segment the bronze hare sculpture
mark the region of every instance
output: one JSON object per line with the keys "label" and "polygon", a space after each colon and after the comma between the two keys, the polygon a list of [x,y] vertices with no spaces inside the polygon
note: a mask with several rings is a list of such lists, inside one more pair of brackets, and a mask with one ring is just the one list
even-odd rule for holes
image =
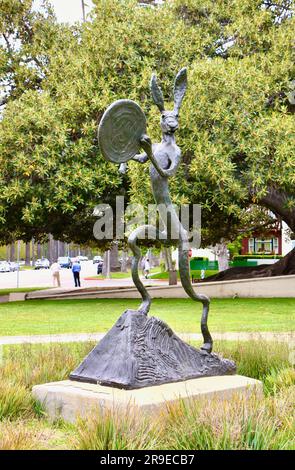
{"label": "bronze hare sculpture", "polygon": [[[158,207],[162,222],[166,225],[165,232],[161,232],[153,226],[143,225],[134,230],[129,237],[128,243],[134,255],[132,266],[132,275],[133,281],[142,297],[142,302],[138,311],[147,316],[151,303],[151,299],[138,274],[138,267],[141,256],[138,241],[149,234],[164,244],[169,242],[173,239],[172,234],[178,234],[179,268],[181,282],[184,289],[191,299],[203,303],[203,309],[201,319],[201,327],[204,343],[201,349],[209,354],[212,350],[213,341],[207,325],[210,301],[207,296],[196,293],[192,286],[190,276],[188,251],[189,243],[188,234],[182,225],[174,208],[170,197],[168,179],[176,173],[181,161],[181,151],[175,141],[175,132],[178,128],[179,111],[187,88],[187,70],[183,67],[176,76],[174,86],[174,107],[172,111],[165,110],[162,90],[157,83],[156,76],[152,75],[151,84],[151,91],[153,99],[161,114],[160,122],[162,133],[162,139],[160,143],[153,144],[147,135],[142,136],[140,142],[144,152],[134,156],[133,160],[142,163],[151,162],[150,169],[150,174],[153,196]],[[169,217],[161,218],[161,208],[164,208]],[[120,167],[121,172],[126,172],[126,164],[122,163]]]}
{"label": "bronze hare sculpture", "polygon": [[[152,75],[151,86],[152,96],[161,113],[162,142],[153,144],[146,134],[146,118],[139,105],[129,99],[117,100],[108,107],[99,123],[98,136],[101,153],[108,161],[121,164],[120,171],[126,171],[126,162],[131,159],[140,163],[151,162],[150,173],[153,193],[164,229],[161,231],[152,224],[138,227],[130,235],[128,241],[133,254],[132,275],[134,283],[141,295],[142,302],[138,310],[125,310],[105,336],[70,375],[70,379],[126,389],[134,389],[175,382],[182,382],[194,378],[236,374],[236,366],[234,362],[220,357],[212,352],[212,339],[207,326],[209,303],[208,297],[196,293],[191,285],[188,254],[189,248],[189,237],[181,222],[170,198],[168,181],[170,176],[175,175],[181,160],[181,152],[175,141],[175,132],[178,127],[178,114],[187,86],[187,75],[185,67],[176,75],[174,89],[174,111],[165,111],[162,91],[156,83],[156,77]],[[141,254],[139,243],[144,238],[159,240],[163,245],[178,244],[180,277],[185,292],[194,300],[202,303],[203,307],[201,322],[201,327],[204,343],[200,350],[186,343],[174,333],[168,325],[159,318],[147,315],[151,304],[151,299],[138,274],[138,267]],[[141,146],[145,153],[137,154]]]}

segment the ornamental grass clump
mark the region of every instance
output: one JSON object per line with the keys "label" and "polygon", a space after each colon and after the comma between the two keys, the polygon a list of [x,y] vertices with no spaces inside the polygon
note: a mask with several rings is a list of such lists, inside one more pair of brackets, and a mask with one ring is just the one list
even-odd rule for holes
{"label": "ornamental grass clump", "polygon": [[188,403],[183,401],[167,407],[167,414],[161,416],[163,441],[163,448],[181,450],[232,450],[291,449],[295,447],[294,434],[294,414],[295,386],[284,389],[278,396],[264,398],[260,393],[249,398],[236,395],[226,402],[219,399],[191,401]]}
{"label": "ornamental grass clump", "polygon": [[287,343],[282,342],[259,340],[255,339],[255,340],[235,342],[228,342],[224,341],[216,342],[215,349],[216,352],[220,352],[223,356],[235,361],[237,365],[237,372],[238,374],[253,378],[263,381],[270,371],[277,371],[283,368],[287,368],[290,366],[289,359],[289,349]]}
{"label": "ornamental grass clump", "polygon": [[38,433],[21,421],[12,421],[6,420],[0,423],[0,451],[5,450],[31,450],[36,449],[40,446],[38,444],[39,438]]}
{"label": "ornamental grass clump", "polygon": [[39,345],[27,344],[10,347],[5,351],[1,371],[1,375],[8,378],[12,382],[18,385],[20,384],[29,389],[38,384],[67,379],[69,374],[92,348],[94,344],[90,342],[85,343],[63,344],[45,344]]}
{"label": "ornamental grass clump", "polygon": [[6,379],[1,378],[0,383],[0,420],[7,419],[15,419],[21,417],[28,417],[34,415],[34,400],[29,390],[22,385],[17,386]]}
{"label": "ornamental grass clump", "polygon": [[124,411],[116,410],[106,410],[102,412],[98,412],[88,419],[79,419],[77,425],[77,436],[75,444],[76,448],[84,450],[134,450],[139,449],[144,450],[151,449],[155,449],[160,442],[159,432],[152,422],[145,417],[135,413],[132,409]]}

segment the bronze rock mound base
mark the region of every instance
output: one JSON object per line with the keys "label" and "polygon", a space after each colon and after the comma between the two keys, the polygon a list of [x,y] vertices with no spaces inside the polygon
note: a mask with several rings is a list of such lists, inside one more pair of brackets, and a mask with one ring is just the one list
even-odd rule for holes
{"label": "bronze rock mound base", "polygon": [[216,354],[196,349],[183,341],[172,331],[168,325],[158,318],[145,316],[137,311],[126,310],[107,334],[70,375],[70,379],[83,382],[96,383],[124,389],[134,389],[208,376],[231,375],[236,373],[236,367],[234,362],[221,358]]}

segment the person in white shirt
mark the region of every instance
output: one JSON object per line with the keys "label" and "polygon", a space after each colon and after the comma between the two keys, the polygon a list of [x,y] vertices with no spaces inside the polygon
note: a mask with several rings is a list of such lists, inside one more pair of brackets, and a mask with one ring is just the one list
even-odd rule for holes
{"label": "person in white shirt", "polygon": [[52,274],[53,278],[53,287],[59,287],[61,286],[60,279],[60,266],[57,261],[52,264],[50,269],[51,269]]}

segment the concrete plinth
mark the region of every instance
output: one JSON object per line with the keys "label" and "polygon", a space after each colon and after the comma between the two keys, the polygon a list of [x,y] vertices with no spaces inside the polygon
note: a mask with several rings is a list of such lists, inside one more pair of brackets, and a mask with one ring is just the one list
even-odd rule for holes
{"label": "concrete plinth", "polygon": [[236,395],[241,395],[248,397],[254,394],[262,394],[262,383],[254,379],[237,375],[199,378],[181,382],[173,383],[133,390],[126,390],[68,380],[33,386],[33,396],[42,403],[51,419],[62,418],[67,421],[74,422],[77,417],[87,417],[107,409],[125,409],[151,413],[156,412],[168,403],[172,403],[180,399],[186,400],[197,399],[209,399],[213,398],[228,399]]}

